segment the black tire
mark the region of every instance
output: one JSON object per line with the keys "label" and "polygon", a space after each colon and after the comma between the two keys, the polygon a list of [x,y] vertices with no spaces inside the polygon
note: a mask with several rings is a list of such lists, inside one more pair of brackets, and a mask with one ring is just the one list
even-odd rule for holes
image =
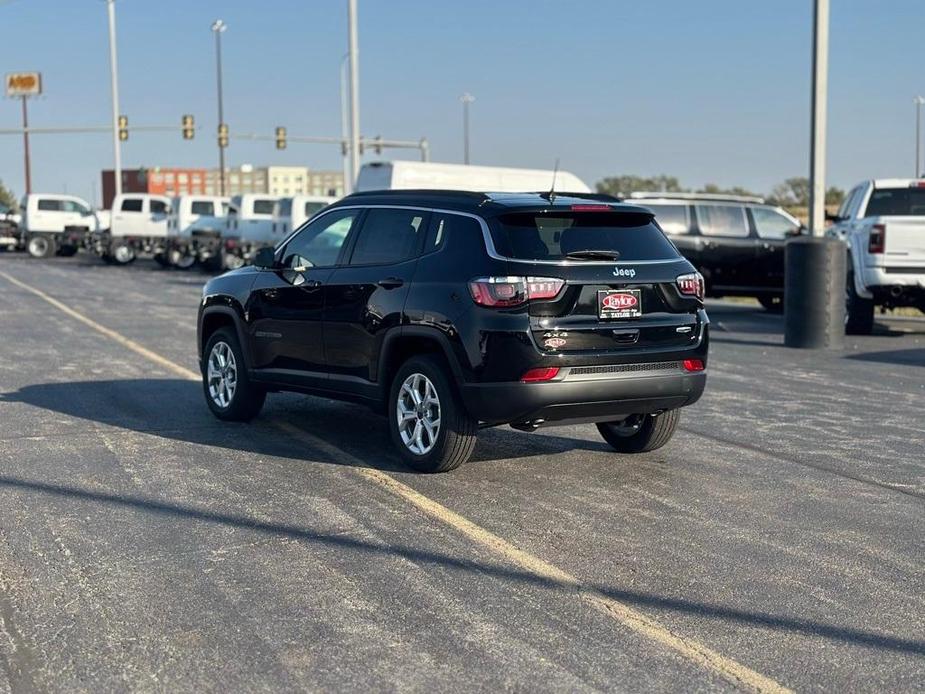
{"label": "black tire", "polygon": [[196,261],[195,256],[185,251],[181,251],[180,249],[171,249],[167,255],[169,264],[174,267],[185,270],[192,268]]}
{"label": "black tire", "polygon": [[846,303],[845,326],[846,333],[852,335],[869,335],[873,332],[875,304],[873,300],[860,297],[856,291],[853,270],[849,268],[846,278]]}
{"label": "black tire", "polygon": [[621,423],[598,423],[597,427],[602,436],[617,452],[634,454],[652,451],[662,447],[672,438],[680,418],[680,409],[674,409],[655,415],[651,414],[635,415]]}
{"label": "black tire", "polygon": [[[430,355],[421,355],[409,359],[399,369],[393,379],[389,391],[388,414],[388,425],[392,440],[403,460],[412,468],[420,472],[433,473],[453,470],[468,460],[474,449],[477,438],[478,422],[468,414],[455,387],[451,382],[448,368],[443,360]],[[405,382],[416,374],[423,375],[434,388],[438,400],[439,428],[429,450],[423,454],[416,453],[404,442],[398,421],[399,395]]]}
{"label": "black tire", "polygon": [[170,263],[168,258],[165,253],[156,253],[153,258],[158,265],[162,267],[170,267]]}
{"label": "black tire", "polygon": [[770,313],[779,314],[783,312],[784,306],[783,297],[779,295],[763,295],[757,297],[757,299],[763,308]]}
{"label": "black tire", "polygon": [[[234,330],[230,328],[221,328],[211,335],[203,352],[202,377],[203,391],[207,404],[214,415],[219,419],[227,421],[249,421],[258,415],[264,404],[267,392],[265,389],[250,381],[243,353]],[[226,404],[219,403],[210,391],[209,367],[214,348],[221,344],[226,345],[234,357],[235,383],[234,388]]]}
{"label": "black tire", "polygon": [[29,255],[35,258],[46,258],[53,257],[57,251],[57,243],[53,236],[45,234],[36,234],[29,237],[27,244],[27,251]]}
{"label": "black tire", "polygon": [[59,247],[58,251],[58,255],[65,257],[72,257],[77,254],[78,250],[77,246],[71,245],[64,245]]}

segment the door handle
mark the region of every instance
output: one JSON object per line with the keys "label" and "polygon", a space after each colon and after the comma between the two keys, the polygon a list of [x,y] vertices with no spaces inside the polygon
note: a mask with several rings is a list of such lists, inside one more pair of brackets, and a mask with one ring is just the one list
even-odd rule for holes
{"label": "door handle", "polygon": [[404,280],[400,278],[394,277],[390,277],[378,281],[377,285],[385,289],[391,289],[400,287],[404,284]]}

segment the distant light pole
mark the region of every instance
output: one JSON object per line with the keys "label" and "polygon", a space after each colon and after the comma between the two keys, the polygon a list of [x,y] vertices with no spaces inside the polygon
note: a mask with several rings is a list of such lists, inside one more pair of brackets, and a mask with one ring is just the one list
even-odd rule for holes
{"label": "distant light pole", "polygon": [[464,140],[464,162],[466,165],[470,164],[470,134],[469,121],[469,105],[475,101],[474,96],[467,92],[459,98],[463,105],[463,118]]}
{"label": "distant light pole", "polygon": [[122,191],[121,145],[118,131],[119,109],[116,36],[114,0],[107,0],[108,28],[109,36],[111,78],[112,112],[112,130],[114,153],[114,189],[115,195],[120,195]]}
{"label": "distant light pole", "polygon": [[[215,36],[216,51],[218,118],[219,128],[224,125],[223,108],[222,68],[221,53],[221,34],[227,29],[227,25],[220,19],[218,19],[210,26]],[[219,174],[220,188],[220,195],[225,196],[225,163],[224,148],[219,142],[219,156],[220,170]]]}
{"label": "distant light pole", "polygon": [[915,177],[920,179],[922,162],[921,157],[921,106],[925,103],[925,99],[921,96],[914,97],[915,111],[915,173]]}
{"label": "distant light pole", "polygon": [[360,159],[359,146],[360,134],[358,73],[359,69],[358,58],[357,0],[348,0],[348,44],[350,75],[350,154],[351,165],[349,190],[354,190],[360,167]]}
{"label": "distant light pole", "polygon": [[342,163],[344,187],[344,194],[350,194],[354,188],[350,179],[350,170],[349,147],[348,143],[349,131],[348,121],[349,117],[348,111],[349,107],[349,101],[347,93],[347,71],[350,54],[346,53],[342,58],[340,69],[341,122],[342,154]]}

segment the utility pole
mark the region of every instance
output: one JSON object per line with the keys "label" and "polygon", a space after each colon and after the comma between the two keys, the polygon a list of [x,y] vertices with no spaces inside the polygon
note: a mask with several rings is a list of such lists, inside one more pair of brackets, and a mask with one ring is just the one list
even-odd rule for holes
{"label": "utility pole", "polygon": [[112,107],[112,130],[114,153],[114,187],[115,195],[120,195],[122,191],[121,145],[118,130],[118,121],[120,113],[118,91],[117,60],[115,16],[114,0],[107,0],[107,6],[110,56]]}
{"label": "utility pole", "polygon": [[[218,126],[220,132],[224,124],[223,109],[222,61],[221,60],[221,34],[227,29],[227,25],[220,19],[218,19],[210,26],[215,36],[217,76]],[[219,140],[219,169],[220,195],[224,196],[226,188],[225,181],[225,161],[224,148]]]}
{"label": "utility pole", "polygon": [[464,155],[464,164],[470,165],[470,141],[469,118],[469,107],[471,103],[475,101],[475,97],[466,92],[459,98],[463,105]]}
{"label": "utility pole", "polygon": [[845,287],[850,278],[847,273],[845,248],[842,240],[823,236],[825,219],[825,181],[829,0],[814,0],[814,26],[813,35],[810,182],[810,236],[793,237],[787,241],[785,253],[784,328],[784,344],[789,347],[838,349],[844,345],[845,323]]}
{"label": "utility pole", "polygon": [[921,106],[925,103],[925,99],[921,96],[914,97],[915,111],[915,177],[920,179],[922,162],[921,157]]}
{"label": "utility pole", "polygon": [[27,103],[27,96],[22,95],[22,116],[23,128],[24,150],[24,162],[25,192],[27,195],[31,193],[31,177],[30,160],[29,137],[28,126]]}
{"label": "utility pole", "polygon": [[344,195],[350,194],[353,190],[353,183],[350,179],[350,165],[348,140],[349,136],[349,127],[348,123],[349,117],[348,111],[349,107],[349,101],[347,93],[347,71],[350,54],[346,53],[342,58],[340,69],[341,122],[342,152],[342,164],[344,187]]}
{"label": "utility pole", "polygon": [[351,179],[349,189],[354,190],[359,172],[360,164],[359,145],[360,133],[358,73],[359,72],[358,59],[357,12],[357,0],[348,0],[348,43],[350,74],[350,150],[351,168],[350,175]]}

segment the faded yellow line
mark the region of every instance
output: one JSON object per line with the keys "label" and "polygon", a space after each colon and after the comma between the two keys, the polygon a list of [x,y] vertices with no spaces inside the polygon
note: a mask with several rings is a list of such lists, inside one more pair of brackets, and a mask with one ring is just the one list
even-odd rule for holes
{"label": "faded yellow line", "polygon": [[[518,547],[381,471],[366,466],[365,462],[299,427],[285,422],[272,422],[275,426],[295,438],[300,439],[336,458],[350,460],[356,473],[390,493],[404,500],[432,518],[454,529],[472,541],[534,576],[574,590],[580,599],[622,625],[675,652],[694,663],[745,690],[755,692],[783,693],[792,691],[758,672],[691,639],[678,635],[656,620],[630,606],[595,589],[584,586],[577,577]],[[200,375],[177,364],[87,317],[47,294],[1,271],[0,275],[16,286],[32,293],[66,314],[121,345],[174,373],[191,380],[199,381]]]}

